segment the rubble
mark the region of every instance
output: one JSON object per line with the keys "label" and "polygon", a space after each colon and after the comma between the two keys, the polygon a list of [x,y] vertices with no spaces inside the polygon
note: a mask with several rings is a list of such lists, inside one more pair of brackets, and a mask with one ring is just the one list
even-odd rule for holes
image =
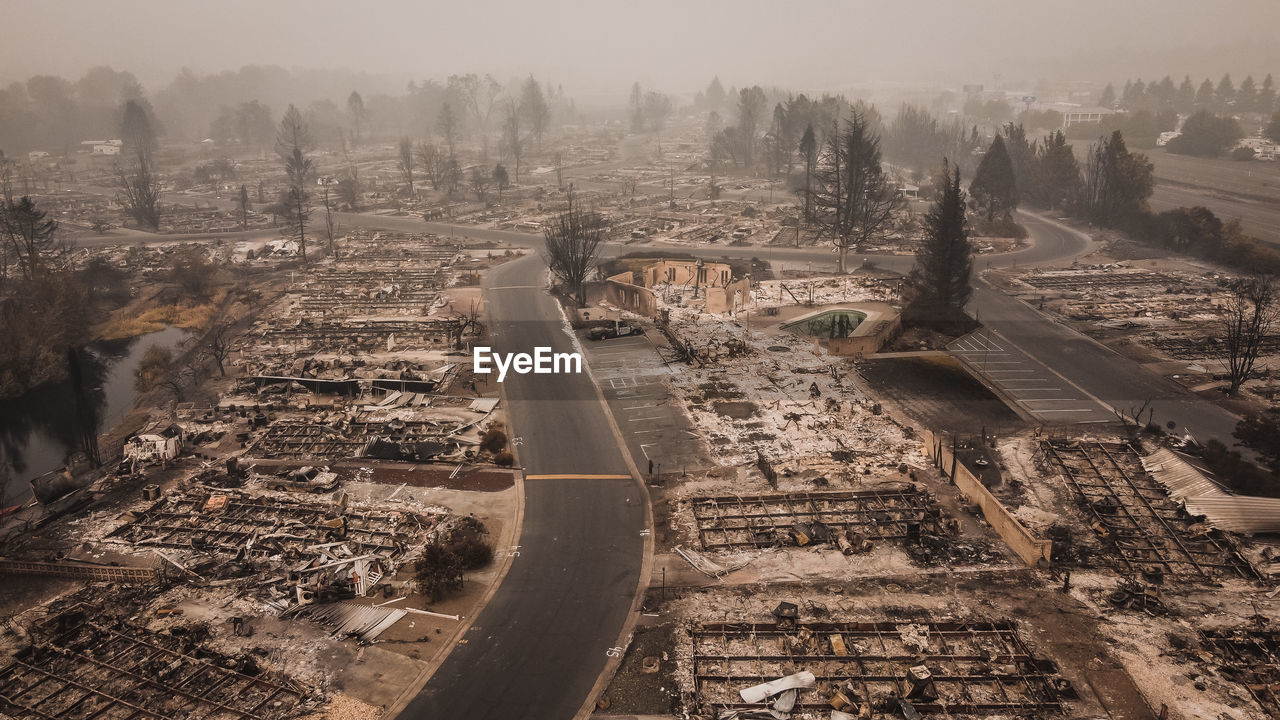
{"label": "rubble", "polygon": [[1064,442],[1044,441],[1041,447],[1092,519],[1090,526],[1112,551],[1121,567],[1129,574],[1141,574],[1157,582],[1167,577],[1215,584],[1225,577],[1259,578],[1257,571],[1226,536],[1201,525],[1188,515],[1144,469],[1140,455],[1128,444],[1107,444],[1099,442]]}
{"label": "rubble", "polygon": [[118,616],[110,603],[78,601],[68,605],[28,628],[29,645],[0,670],[0,708],[24,720],[57,717],[121,716],[165,718],[201,715],[270,720],[294,717],[315,707],[319,694],[281,674],[266,672],[252,654],[227,657],[204,646],[208,630],[198,625],[172,627],[166,632],[154,632]]}
{"label": "rubble", "polygon": [[[691,630],[693,675],[700,708],[710,714],[778,708],[767,700],[793,688],[799,690],[793,710],[892,713],[901,697],[909,700],[916,711],[928,713],[1057,713],[1076,695],[1069,682],[1057,674],[1056,665],[1033,654],[1022,640],[1013,622],[931,622],[907,626],[881,621],[806,623],[785,627],[780,623],[703,623]],[[799,671],[785,674],[790,667]]]}

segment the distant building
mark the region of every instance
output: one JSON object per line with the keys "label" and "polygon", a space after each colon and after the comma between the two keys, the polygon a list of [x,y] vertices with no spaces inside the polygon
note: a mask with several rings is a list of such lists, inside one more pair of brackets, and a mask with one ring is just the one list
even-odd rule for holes
{"label": "distant building", "polygon": [[1063,127],[1067,128],[1076,124],[1098,124],[1106,117],[1116,114],[1112,109],[1095,106],[1093,107],[1070,107],[1059,110],[1063,115]]}
{"label": "distant building", "polygon": [[47,152],[43,151],[32,151],[28,153],[28,159],[32,162],[36,162],[47,158],[51,155]]}
{"label": "distant building", "polygon": [[122,140],[116,139],[110,139],[106,140],[88,140],[80,142],[83,148],[88,148],[90,153],[94,155],[115,156],[119,155],[123,145]]}
{"label": "distant building", "polygon": [[1276,146],[1272,141],[1267,138],[1254,136],[1245,138],[1239,141],[1236,147],[1241,148],[1247,148],[1253,150],[1255,159],[1264,160],[1274,160],[1276,156],[1277,150]]}

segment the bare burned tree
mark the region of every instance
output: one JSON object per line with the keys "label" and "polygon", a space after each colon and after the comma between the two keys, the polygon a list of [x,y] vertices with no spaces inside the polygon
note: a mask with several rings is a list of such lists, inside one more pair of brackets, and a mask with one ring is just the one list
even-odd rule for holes
{"label": "bare burned tree", "polygon": [[492,183],[492,175],[486,168],[479,166],[472,167],[470,182],[472,189],[476,194],[479,201],[483,202],[486,200],[488,189]]}
{"label": "bare burned tree", "polygon": [[816,177],[815,204],[815,223],[819,226],[821,235],[833,244],[839,253],[839,273],[847,272],[847,257],[849,250],[868,242],[889,226],[903,202],[881,168],[880,140],[861,113],[854,111],[841,132],[833,132],[828,140]]}
{"label": "bare burned tree", "polygon": [[521,115],[519,107],[512,101],[507,108],[503,129],[503,141],[504,147],[511,155],[514,160],[514,181],[518,186],[520,173],[520,164],[523,148],[521,136]]}
{"label": "bare burned tree", "polygon": [[308,155],[313,145],[309,129],[301,114],[294,106],[290,104],[282,120],[277,136],[277,151],[286,175],[287,187],[283,199],[286,211],[288,227],[287,234],[297,240],[300,256],[305,264],[306,258],[306,227],[311,211],[308,184],[315,171],[314,161]]}
{"label": "bare burned tree", "polygon": [[479,319],[481,306],[479,301],[473,300],[468,310],[464,312],[460,311],[453,312],[448,318],[447,332],[451,342],[455,349],[463,349],[463,338],[469,333],[478,335],[483,332],[483,326]]}
{"label": "bare burned tree", "polygon": [[1222,314],[1222,333],[1223,361],[1226,366],[1229,383],[1227,394],[1234,396],[1251,375],[1264,338],[1268,336],[1280,312],[1280,306],[1277,302],[1276,287],[1273,278],[1265,276],[1254,276],[1237,280],[1230,285],[1229,292]]}
{"label": "bare burned tree", "polygon": [[415,155],[411,140],[407,137],[402,137],[399,142],[398,150],[399,156],[398,162],[399,168],[408,186],[409,197],[416,199],[416,195],[414,185],[414,165]]}
{"label": "bare burned tree", "polygon": [[586,281],[597,265],[600,245],[607,239],[610,229],[608,221],[601,214],[583,208],[570,191],[566,210],[557,217],[545,232],[545,249],[547,263],[557,281],[563,285],[580,307],[586,307]]}
{"label": "bare burned tree", "polygon": [[159,202],[161,194],[160,182],[154,173],[153,154],[156,143],[156,133],[146,108],[138,100],[130,100],[125,104],[122,125],[122,135],[126,150],[131,157],[130,167],[117,166],[117,175],[120,188],[117,198],[128,214],[141,226],[159,229]]}
{"label": "bare burned tree", "polygon": [[415,149],[416,161],[426,175],[434,190],[439,190],[443,178],[444,166],[443,158],[437,146],[426,141],[419,141]]}
{"label": "bare burned tree", "polygon": [[225,362],[231,353],[233,334],[231,325],[224,322],[215,322],[209,329],[201,341],[200,351],[215,363],[221,376],[226,377]]}
{"label": "bare burned tree", "polygon": [[325,230],[329,253],[335,260],[337,259],[336,244],[337,227],[333,212],[333,199],[331,193],[331,187],[339,183],[333,182],[331,178],[323,183],[321,197],[325,213]]}

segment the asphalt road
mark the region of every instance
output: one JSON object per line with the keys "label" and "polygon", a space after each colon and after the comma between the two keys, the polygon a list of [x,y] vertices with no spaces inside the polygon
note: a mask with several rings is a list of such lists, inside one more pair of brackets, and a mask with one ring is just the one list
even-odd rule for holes
{"label": "asphalt road", "polygon": [[[641,492],[631,478],[588,374],[508,375],[505,384],[508,413],[526,476],[523,527],[508,574],[492,598],[419,695],[397,716],[402,719],[572,718],[588,698],[630,611],[641,571],[646,513]],[[556,303],[541,287],[544,267],[535,255],[495,268],[485,283],[493,346],[498,352],[531,352],[535,346],[549,346],[557,352],[573,352],[571,341],[562,328]]]}
{"label": "asphalt road", "polygon": [[[1039,361],[1057,377],[1087,395],[1109,411],[1116,410],[1131,414],[1149,401],[1156,421],[1162,425],[1171,420],[1177,424],[1177,432],[1189,432],[1200,441],[1215,437],[1230,446],[1237,418],[1213,403],[1119,355],[1088,337],[1049,319],[1030,306],[978,281],[969,307],[985,326],[992,329],[1019,350]],[[1064,251],[1084,247],[1085,240],[1070,228],[1030,215],[1024,215],[1022,221],[1035,239],[1037,248],[1045,247],[1045,255],[1052,254],[1052,248]],[[1037,253],[1037,262],[1043,261],[1043,255]],[[994,264],[1002,265],[1010,261],[999,260]]]}

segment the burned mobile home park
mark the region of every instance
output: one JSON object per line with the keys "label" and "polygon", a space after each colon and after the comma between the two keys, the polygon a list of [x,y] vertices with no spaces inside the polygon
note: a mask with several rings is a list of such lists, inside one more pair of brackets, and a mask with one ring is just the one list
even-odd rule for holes
{"label": "burned mobile home park", "polygon": [[1280,14],[1269,2],[1110,4],[994,10],[977,3],[795,5],[534,3],[230,4],[202,13],[148,0],[108,7],[14,1],[0,27],[0,573],[0,719],[53,720],[556,718],[562,720],[977,719],[1252,720],[1280,717],[1280,183],[1276,48],[1268,35]]}

